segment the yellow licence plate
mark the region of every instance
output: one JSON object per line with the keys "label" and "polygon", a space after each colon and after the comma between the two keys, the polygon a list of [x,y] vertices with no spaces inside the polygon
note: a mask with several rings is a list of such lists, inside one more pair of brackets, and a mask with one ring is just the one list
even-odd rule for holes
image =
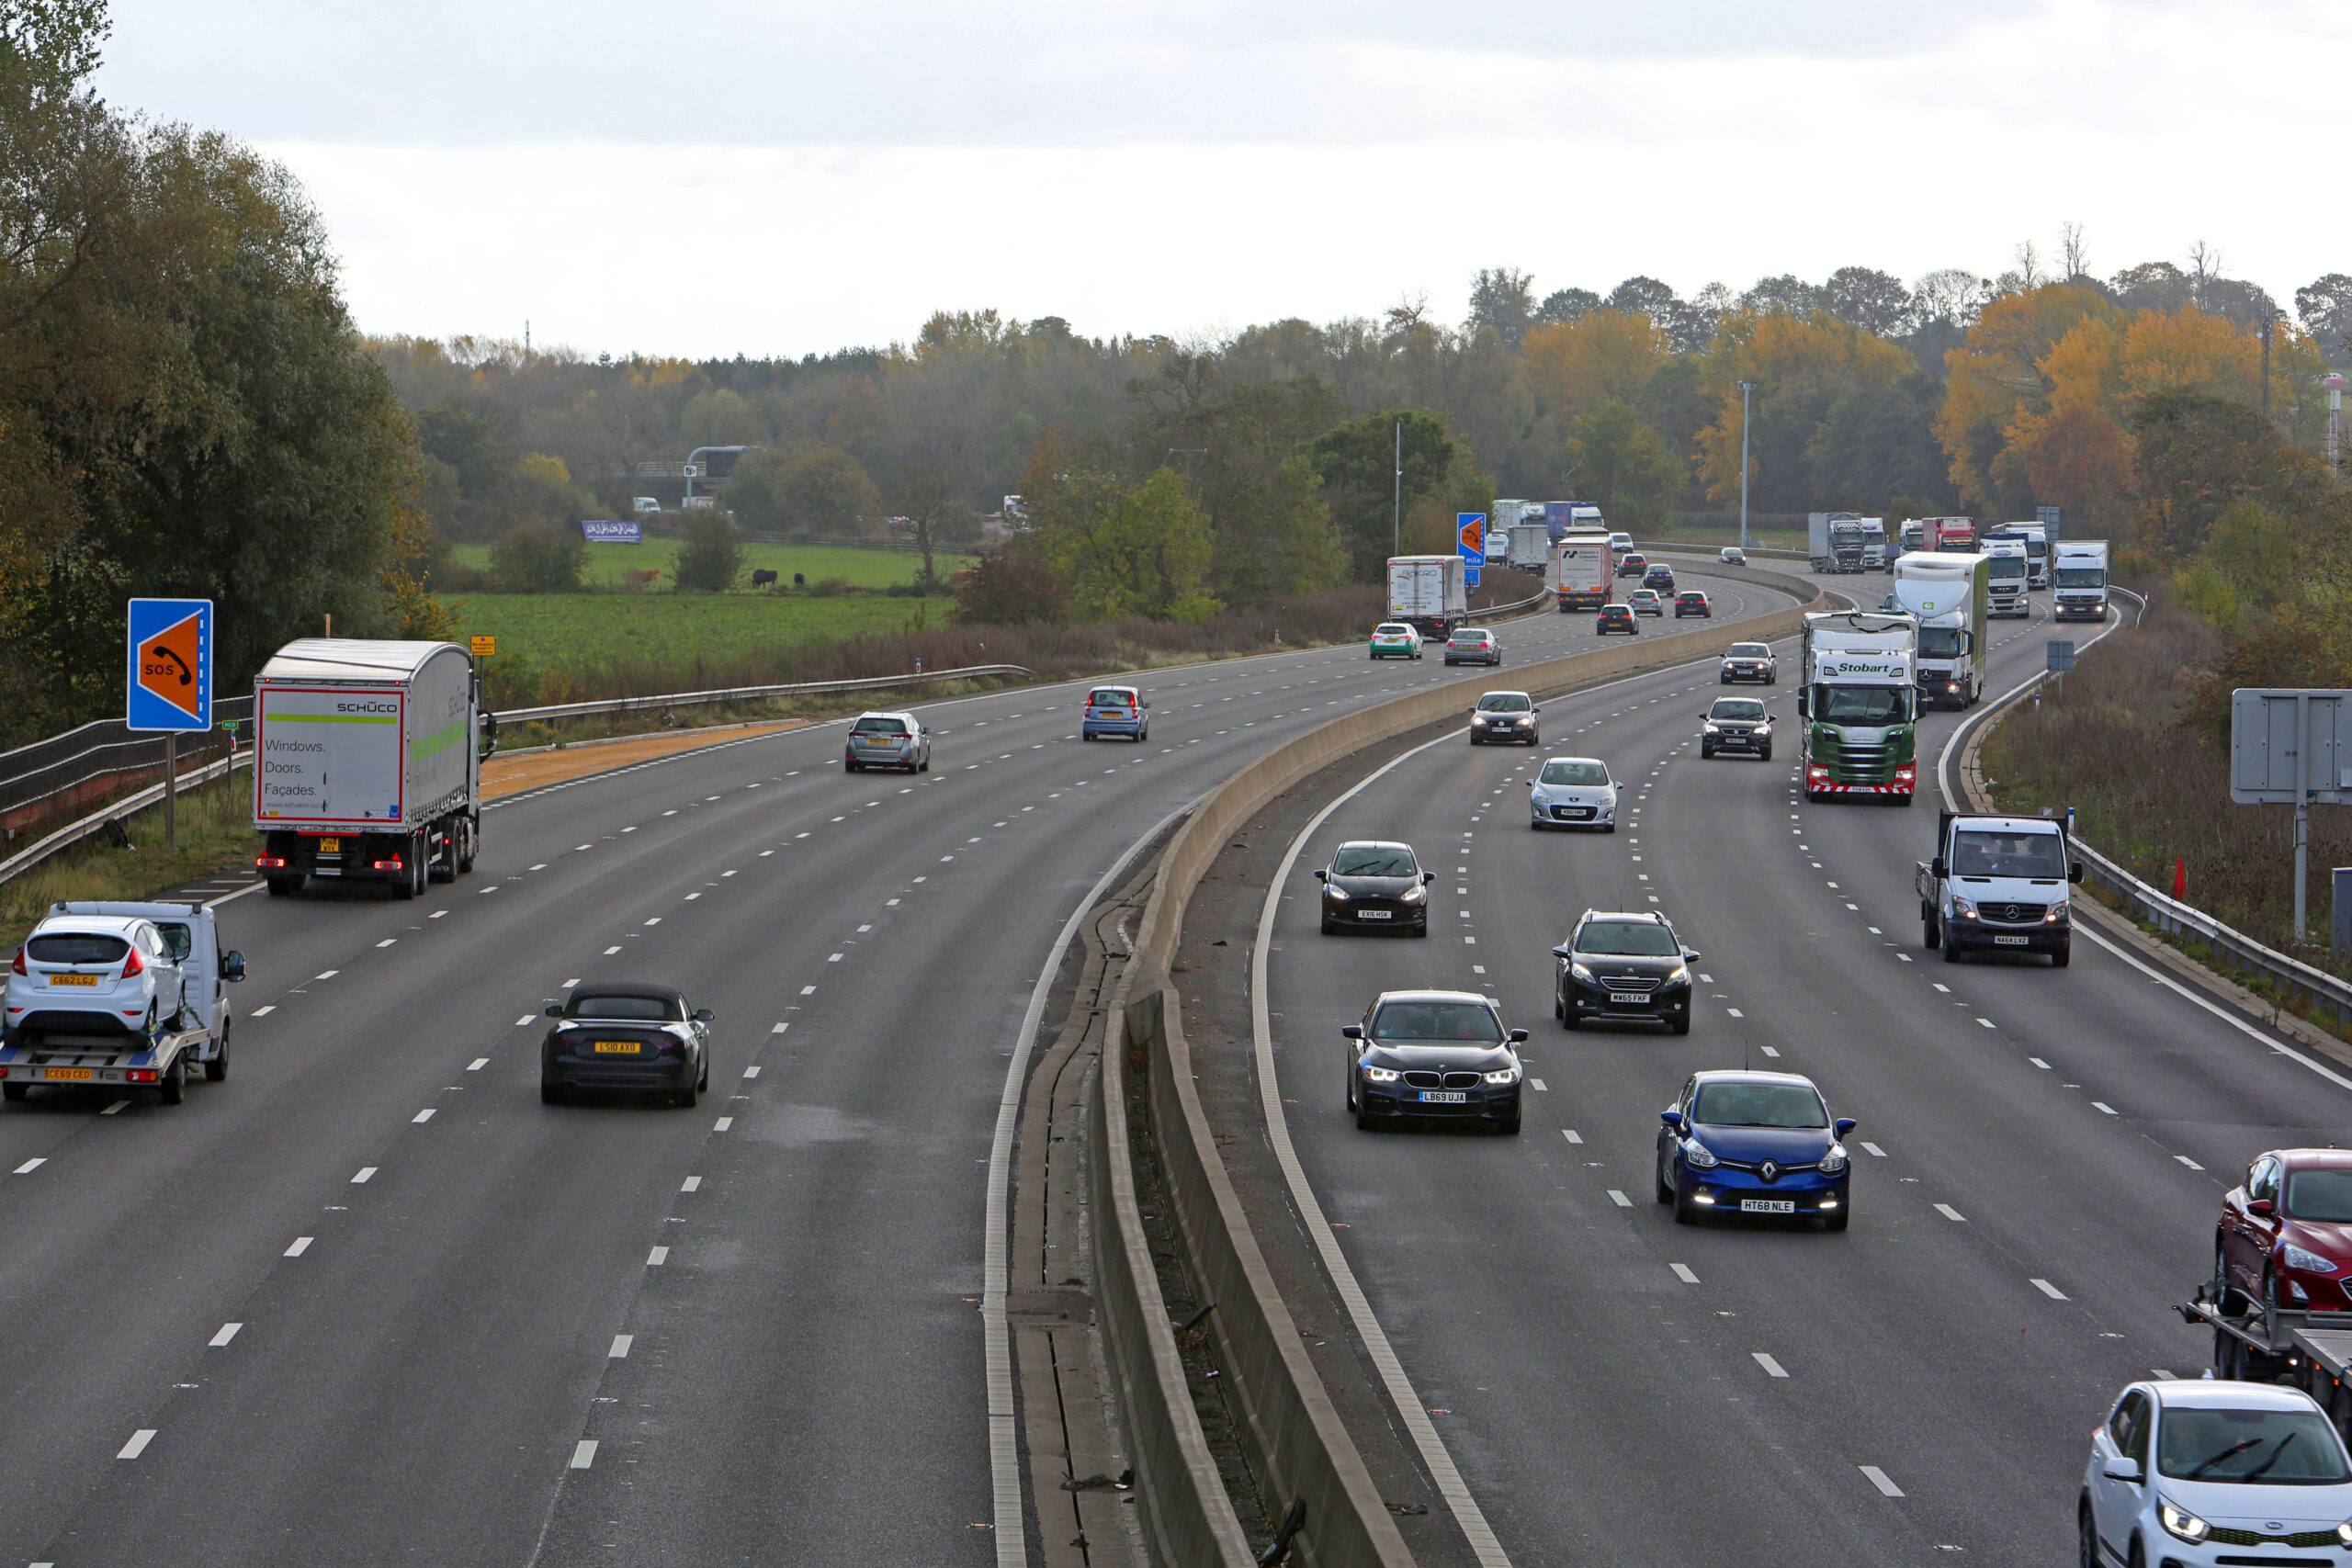
{"label": "yellow licence plate", "polygon": [[85,1082],[93,1080],[95,1070],[88,1068],[59,1067],[52,1066],[42,1069],[45,1081],[69,1081]]}
{"label": "yellow licence plate", "polygon": [[639,1054],[641,1047],[639,1042],[599,1041],[594,1043],[594,1050],[600,1054]]}
{"label": "yellow licence plate", "polygon": [[317,840],[318,853],[341,853],[341,839],[334,837],[322,837]]}
{"label": "yellow licence plate", "polygon": [[73,974],[51,974],[47,976],[47,982],[51,986],[96,987],[99,977],[92,975]]}

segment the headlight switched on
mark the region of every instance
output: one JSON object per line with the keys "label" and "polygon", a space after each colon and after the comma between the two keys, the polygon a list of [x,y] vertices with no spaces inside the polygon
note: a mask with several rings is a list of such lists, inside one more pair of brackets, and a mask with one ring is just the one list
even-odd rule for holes
{"label": "headlight switched on", "polygon": [[2159,1503],[2159,1520],[2165,1529],[2177,1539],[2191,1543],[2202,1543],[2210,1534],[2211,1527],[2204,1520],[2167,1501]]}
{"label": "headlight switched on", "polygon": [[1364,1065],[1362,1069],[1365,1081],[1372,1083],[1392,1083],[1397,1081],[1402,1074],[1397,1070]]}
{"label": "headlight switched on", "polygon": [[1485,1081],[1491,1085],[1506,1085],[1517,1082],[1520,1076],[1520,1069],[1513,1066],[1486,1073]]}
{"label": "headlight switched on", "polygon": [[1426,900],[1428,891],[1426,886],[1415,886],[1405,891],[1400,897],[1400,902],[1408,904],[1420,903]]}
{"label": "headlight switched on", "polygon": [[1842,1145],[1833,1145],[1819,1163],[1818,1169],[1823,1175],[1836,1175],[1843,1172],[1848,1168],[1849,1156]]}

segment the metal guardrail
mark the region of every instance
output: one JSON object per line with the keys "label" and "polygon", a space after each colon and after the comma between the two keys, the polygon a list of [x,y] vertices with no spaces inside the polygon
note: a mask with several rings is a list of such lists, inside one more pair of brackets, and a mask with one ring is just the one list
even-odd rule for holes
{"label": "metal guardrail", "polygon": [[[130,730],[120,719],[103,719],[0,753],[0,818],[28,810],[54,798],[127,774],[161,769],[164,763],[165,735]],[[217,700],[213,705],[215,723],[244,724],[250,719],[253,698],[246,696]],[[206,743],[206,736],[181,737],[182,750]]]}
{"label": "metal guardrail", "polygon": [[783,696],[821,694],[885,689],[956,680],[1014,677],[1035,679],[1034,671],[1014,664],[994,664],[901,675],[738,688],[605,700],[503,711],[494,714],[499,726],[560,718],[620,714],[730,702],[756,701]]}
{"label": "metal guardrail", "polygon": [[[0,883],[6,883],[68,847],[96,835],[112,822],[162,802],[166,785],[160,782],[107,805],[106,807],[45,836],[25,849],[0,861]],[[254,754],[250,744],[234,753],[180,773],[177,780],[179,794],[252,764]]]}

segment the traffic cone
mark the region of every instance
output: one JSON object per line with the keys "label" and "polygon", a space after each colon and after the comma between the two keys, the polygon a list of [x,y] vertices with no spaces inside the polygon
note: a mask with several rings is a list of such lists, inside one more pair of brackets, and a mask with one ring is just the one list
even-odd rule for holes
{"label": "traffic cone", "polygon": [[2173,897],[2176,901],[2186,902],[2186,891],[2185,857],[2177,857],[2176,869],[2173,886]]}

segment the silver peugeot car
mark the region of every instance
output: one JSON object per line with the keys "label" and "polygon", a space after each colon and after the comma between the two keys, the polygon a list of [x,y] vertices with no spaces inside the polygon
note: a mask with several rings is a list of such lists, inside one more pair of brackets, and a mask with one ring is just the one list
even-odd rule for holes
{"label": "silver peugeot car", "polygon": [[864,713],[852,724],[845,742],[844,767],[850,773],[877,767],[902,768],[910,773],[928,772],[932,761],[933,733],[910,711]]}

